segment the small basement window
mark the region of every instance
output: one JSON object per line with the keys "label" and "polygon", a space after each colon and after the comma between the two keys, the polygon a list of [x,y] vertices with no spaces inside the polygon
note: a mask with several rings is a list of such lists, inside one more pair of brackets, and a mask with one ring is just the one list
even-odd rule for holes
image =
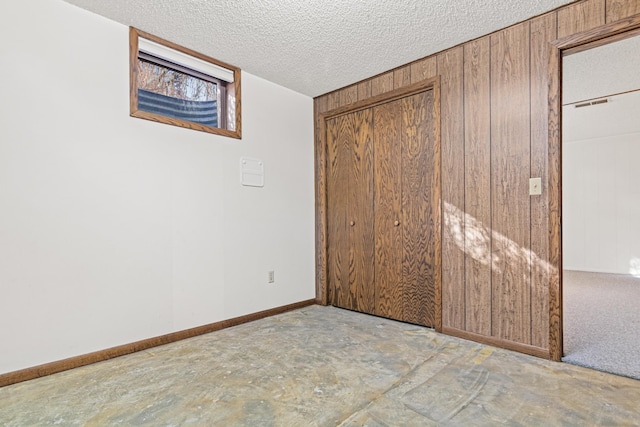
{"label": "small basement window", "polygon": [[236,138],[241,138],[240,113],[240,69],[138,30],[131,27],[130,33],[130,116]]}

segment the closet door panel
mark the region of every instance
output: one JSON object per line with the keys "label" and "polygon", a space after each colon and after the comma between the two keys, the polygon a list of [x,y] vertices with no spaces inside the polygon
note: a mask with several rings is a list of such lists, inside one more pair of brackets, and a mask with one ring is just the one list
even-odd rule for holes
{"label": "closet door panel", "polygon": [[328,304],[346,308],[354,308],[354,304],[349,298],[349,260],[348,207],[348,190],[351,143],[353,139],[354,119],[347,115],[331,119],[326,121],[327,155],[327,226],[328,246],[327,250],[328,280]]}
{"label": "closet door panel", "polygon": [[401,179],[402,151],[401,137],[402,131],[402,104],[400,100],[376,106],[373,111],[374,119],[375,208],[375,279],[376,283],[375,302],[376,315],[402,320],[403,309],[402,266],[402,228],[400,224],[401,219],[402,191]]}
{"label": "closet door panel", "polygon": [[434,316],[435,286],[434,279],[435,237],[434,233],[438,232],[432,212],[431,199],[435,175],[433,97],[432,90],[401,99],[403,114],[402,154],[403,268],[403,321],[429,326],[434,326]]}
{"label": "closet door panel", "polygon": [[374,299],[374,259],[375,255],[374,244],[374,208],[373,204],[374,186],[373,153],[373,114],[371,108],[346,115],[353,118],[353,137],[351,142],[352,152],[350,157],[349,178],[349,239],[350,243],[349,260],[349,298],[352,304],[349,308],[368,313],[375,313]]}

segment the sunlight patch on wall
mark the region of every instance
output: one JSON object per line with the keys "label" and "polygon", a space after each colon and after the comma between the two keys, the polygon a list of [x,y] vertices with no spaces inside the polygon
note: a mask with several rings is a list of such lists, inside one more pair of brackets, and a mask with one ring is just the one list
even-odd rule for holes
{"label": "sunlight patch on wall", "polygon": [[[515,270],[523,273],[522,279],[526,281],[531,273],[544,275],[557,274],[557,269],[528,248],[519,245],[507,237],[485,225],[476,218],[453,205],[445,202],[444,217],[445,231],[460,250],[470,257],[484,265],[491,265],[492,270],[500,273],[504,271],[507,265],[519,264],[522,268]],[[638,259],[638,272],[640,275],[640,259]]]}

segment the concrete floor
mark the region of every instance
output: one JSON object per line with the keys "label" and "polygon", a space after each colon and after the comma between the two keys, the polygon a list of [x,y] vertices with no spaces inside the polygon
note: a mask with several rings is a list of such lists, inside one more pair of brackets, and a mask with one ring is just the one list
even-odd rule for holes
{"label": "concrete floor", "polygon": [[518,425],[527,426],[574,425],[640,425],[640,381],[531,357],[438,334],[428,329],[329,307],[312,306],[277,316],[142,352],[0,389],[0,426],[80,425],[201,426],[345,426]]}

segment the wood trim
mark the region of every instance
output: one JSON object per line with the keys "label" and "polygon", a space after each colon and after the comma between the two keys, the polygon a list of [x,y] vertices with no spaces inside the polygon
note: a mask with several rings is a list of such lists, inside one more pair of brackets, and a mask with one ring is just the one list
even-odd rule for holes
{"label": "wood trim", "polygon": [[314,298],[246,315],[164,335],[114,347],[41,365],[0,375],[0,388],[9,385],[49,375],[122,356],[201,335],[258,320],[297,309],[313,305],[317,302]]}
{"label": "wood trim", "polygon": [[620,21],[559,39],[551,43],[549,49],[549,94],[549,126],[548,145],[549,167],[547,188],[549,192],[549,260],[550,264],[549,285],[549,358],[559,362],[563,356],[562,293],[562,219],[561,215],[562,205],[562,160],[562,139],[561,135],[562,123],[562,57],[566,55],[612,42],[637,34],[640,29],[640,14]]}
{"label": "wood trim", "polygon": [[[176,44],[130,26],[129,37],[130,52],[129,56],[130,62],[130,116],[157,122],[228,137],[241,139],[241,71],[239,68],[215,59],[185,47]],[[138,37],[144,38],[199,59],[233,71],[234,76],[233,89],[235,100],[236,130],[232,130],[217,128],[144,111],[138,109],[137,83],[138,67],[137,63],[138,55]]]}
{"label": "wood trim", "polygon": [[439,77],[434,77],[424,81],[376,95],[364,100],[358,101],[348,105],[332,109],[324,113],[320,114],[320,122],[323,127],[326,120],[340,115],[352,113],[361,110],[372,107],[379,104],[389,102],[434,88],[434,86],[439,85]]}
{"label": "wood trim", "polygon": [[322,305],[328,305],[328,285],[327,281],[328,273],[328,214],[327,210],[328,206],[327,193],[327,167],[328,152],[326,130],[326,119],[323,112],[318,117],[318,126],[317,130],[320,136],[315,140],[317,145],[316,150],[318,157],[316,173],[316,185],[318,189],[317,199],[316,197],[317,213],[316,219],[317,229],[316,241],[317,243],[317,269],[316,273],[317,287],[320,293],[316,295],[316,299],[322,302]]}
{"label": "wood trim", "polygon": [[[640,15],[635,15],[616,22],[564,37],[554,41],[551,44],[563,52],[563,55],[574,53],[580,50],[574,50],[584,46],[590,46],[581,50],[596,47],[591,44],[600,40],[602,45],[625,38],[624,35],[635,29],[640,28]],[[622,38],[612,38],[619,35]],[[629,37],[634,34],[626,36]]]}
{"label": "wood trim", "polygon": [[560,50],[550,44],[549,63],[548,98],[549,102],[548,139],[548,210],[549,232],[549,284],[548,288],[549,308],[549,358],[556,361],[560,361],[563,355],[562,293],[561,278],[562,265],[561,208],[561,128],[561,110],[562,106],[561,95],[561,72],[562,56]]}
{"label": "wood trim", "polygon": [[433,85],[434,131],[434,142],[435,146],[434,159],[434,170],[437,171],[435,181],[433,196],[433,201],[438,201],[432,205],[434,226],[439,232],[434,233],[435,245],[435,252],[434,263],[436,267],[434,270],[434,327],[437,332],[442,332],[442,229],[443,204],[442,201],[442,173],[441,169],[442,159],[441,138],[440,125],[441,127],[440,90],[440,76],[433,78]]}
{"label": "wood trim", "polygon": [[444,327],[443,332],[444,334],[484,344],[502,348],[546,359],[549,359],[549,353],[547,349],[510,341],[498,338],[481,335],[449,327]]}
{"label": "wood trim", "polygon": [[606,45],[610,43],[627,39],[636,36],[640,33],[640,28],[636,28],[635,30],[631,30],[626,32],[616,34],[604,39],[599,39],[592,42],[588,43],[569,49],[563,50],[563,56],[566,56],[577,53],[587,50]]}
{"label": "wood trim", "polygon": [[[434,104],[434,138],[437,150],[435,158],[436,162],[437,182],[433,195],[437,202],[434,208],[434,225],[442,231],[442,199],[440,121],[441,114],[440,105],[440,76],[436,76],[426,80],[355,102],[349,105],[331,109],[317,115],[316,131],[320,137],[315,138],[316,168],[316,254],[317,258],[316,285],[316,300],[318,304],[328,305],[328,298],[327,273],[328,269],[327,258],[327,206],[326,181],[327,153],[326,120],[340,115],[347,114],[399,99],[428,90],[433,90]],[[442,329],[442,233],[436,233],[436,262],[439,267],[435,269],[435,286],[434,293],[435,305],[434,310],[435,322],[434,327],[439,333]]]}

